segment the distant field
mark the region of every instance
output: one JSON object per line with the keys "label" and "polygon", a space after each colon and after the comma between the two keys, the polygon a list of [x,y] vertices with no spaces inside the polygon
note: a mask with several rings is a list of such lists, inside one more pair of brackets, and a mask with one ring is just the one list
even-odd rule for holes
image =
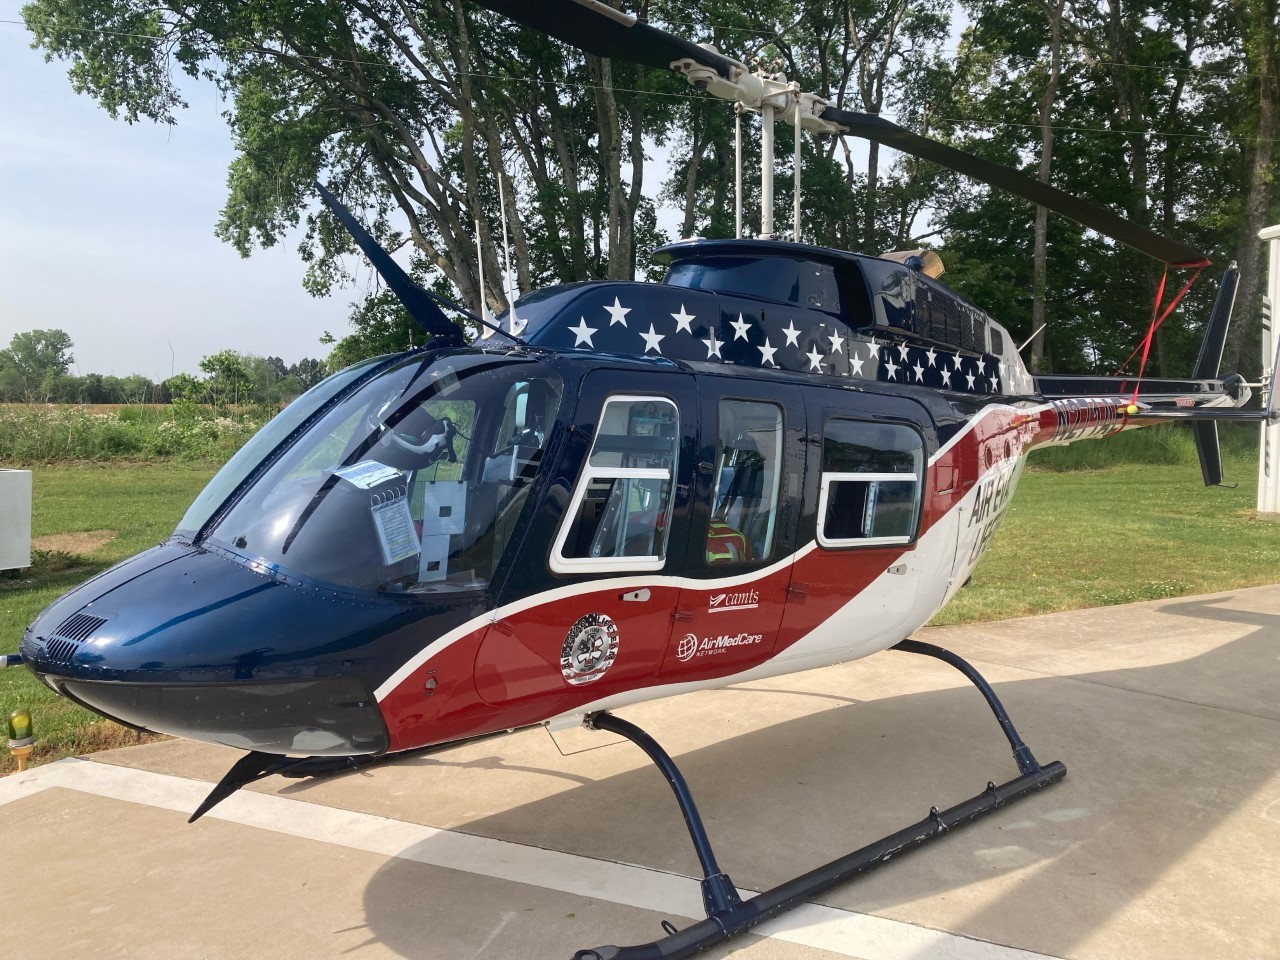
{"label": "distant field", "polygon": [[[1032,468],[1025,475],[994,546],[977,569],[972,581],[937,618],[938,623],[971,622],[1234,588],[1280,581],[1280,523],[1253,514],[1255,462],[1230,458],[1227,478],[1241,482],[1237,489],[1204,489],[1195,462],[1168,465],[1128,464],[1097,470],[1062,472]],[[47,547],[35,567],[20,579],[0,579],[0,652],[15,651],[23,629],[51,600],[101,569],[163,539],[216,468],[216,464],[161,462],[146,464],[64,464],[34,467],[34,536]],[[41,741],[35,758],[42,761],[133,742],[133,734],[57,698],[24,670],[0,671],[0,708],[6,713],[20,704],[32,707]],[[14,769],[10,756],[0,751],[0,774]]]}
{"label": "distant field", "polygon": [[182,403],[173,405],[108,404],[78,405],[0,404],[0,463],[15,465],[84,461],[159,460],[168,459],[222,461],[228,458],[256,432],[275,411],[255,408],[219,407],[216,412],[207,407]]}

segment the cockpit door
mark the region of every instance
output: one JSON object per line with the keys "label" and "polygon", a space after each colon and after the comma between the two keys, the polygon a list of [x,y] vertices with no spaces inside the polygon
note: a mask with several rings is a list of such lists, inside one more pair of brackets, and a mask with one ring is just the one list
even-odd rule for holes
{"label": "cockpit door", "polygon": [[662,668],[663,680],[694,680],[728,675],[768,659],[773,650],[788,594],[803,489],[805,414],[801,392],[794,386],[735,378],[699,377],[703,432],[697,456],[693,503],[685,563],[685,579],[673,617],[672,631]]}

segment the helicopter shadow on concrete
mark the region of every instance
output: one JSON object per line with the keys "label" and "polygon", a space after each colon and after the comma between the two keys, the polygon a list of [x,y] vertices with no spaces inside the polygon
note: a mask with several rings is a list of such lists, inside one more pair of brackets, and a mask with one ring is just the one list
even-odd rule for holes
{"label": "helicopter shadow on concrete", "polygon": [[[1280,953],[1279,895],[1259,877],[1280,852],[1280,827],[1267,817],[1264,789],[1280,769],[1280,718],[1191,700],[1199,686],[1216,695],[1236,689],[1250,707],[1280,686],[1280,615],[1234,608],[1230,596],[1166,605],[1161,610],[1195,630],[1196,621],[1240,625],[1239,636],[1195,657],[1158,665],[1047,677],[978,660],[1041,762],[1062,759],[1071,770],[1066,781],[821,898],[821,902],[1064,957],[1121,956],[1139,938],[1153,957],[1270,956]],[[741,888],[764,889],[914,821],[935,804],[943,808],[1016,773],[1005,743],[976,691],[966,685],[837,706],[679,753],[679,718],[650,723],[651,733],[670,745],[698,800],[724,869]],[[667,786],[654,768],[643,766],[461,825],[464,832],[695,876],[698,867]],[[393,859],[366,888],[365,905],[371,936],[407,957],[435,956],[427,931],[448,919],[457,890],[441,890],[419,864]],[[535,956],[556,956],[599,943],[643,942],[662,934],[654,922],[592,938],[583,918],[546,926],[544,944],[517,921],[507,931]],[[719,714],[759,711],[776,691],[741,688],[709,693]],[[490,886],[493,927],[518,905],[504,904],[514,886],[470,876],[462,887]],[[421,803],[429,809],[436,786],[424,781]],[[499,933],[478,927],[470,933],[476,944]],[[896,666],[886,658],[871,658],[879,671]],[[922,664],[893,653],[914,671]],[[859,664],[845,668],[856,683]],[[589,754],[579,768],[589,778]]]}

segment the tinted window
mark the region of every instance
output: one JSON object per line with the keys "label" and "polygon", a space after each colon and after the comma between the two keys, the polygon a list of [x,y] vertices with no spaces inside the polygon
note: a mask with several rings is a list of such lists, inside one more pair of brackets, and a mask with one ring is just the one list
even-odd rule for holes
{"label": "tinted window", "polygon": [[193,533],[198,532],[247,476],[292,432],[333,397],[386,358],[379,357],[351,366],[327,378],[290,404],[259,431],[222,467],[187,510],[176,529]]}
{"label": "tinted window", "polygon": [[841,311],[839,289],[833,267],[823,263],[781,256],[777,257],[717,257],[673,263],[664,282],[671,285],[718,292],[733,293],[788,303],[836,314]]}
{"label": "tinted window", "polygon": [[719,405],[719,429],[712,514],[707,537],[706,563],[714,565],[768,558],[772,551],[775,532],[782,457],[782,410],[774,404],[739,400],[722,400]]}
{"label": "tinted window", "polygon": [[834,419],[827,423],[824,438],[818,533],[819,542],[823,547],[908,543],[915,534],[919,515],[924,465],[923,441],[917,431],[902,425]]}
{"label": "tinted window", "polygon": [[562,393],[558,376],[541,364],[478,354],[427,360],[412,357],[387,369],[339,403],[276,461],[213,529],[209,535],[264,562],[330,583],[387,593],[418,593],[480,589],[487,583],[508,547],[542,457]]}
{"label": "tinted window", "polygon": [[660,569],[664,562],[672,501],[671,497],[678,445],[679,423],[676,407],[668,398],[612,397],[605,404],[572,508],[566,518],[553,553],[552,568],[558,572],[597,569]]}

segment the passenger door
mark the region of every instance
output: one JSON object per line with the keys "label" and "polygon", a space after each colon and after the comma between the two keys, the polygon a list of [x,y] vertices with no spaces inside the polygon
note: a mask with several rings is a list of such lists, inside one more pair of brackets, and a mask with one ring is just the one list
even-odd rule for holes
{"label": "passenger door", "polygon": [[805,417],[801,392],[795,386],[728,377],[710,376],[698,378],[703,429],[697,459],[685,568],[685,582],[680,591],[661,675],[664,680],[696,680],[729,675],[764,661],[772,654],[788,594],[803,485]]}

